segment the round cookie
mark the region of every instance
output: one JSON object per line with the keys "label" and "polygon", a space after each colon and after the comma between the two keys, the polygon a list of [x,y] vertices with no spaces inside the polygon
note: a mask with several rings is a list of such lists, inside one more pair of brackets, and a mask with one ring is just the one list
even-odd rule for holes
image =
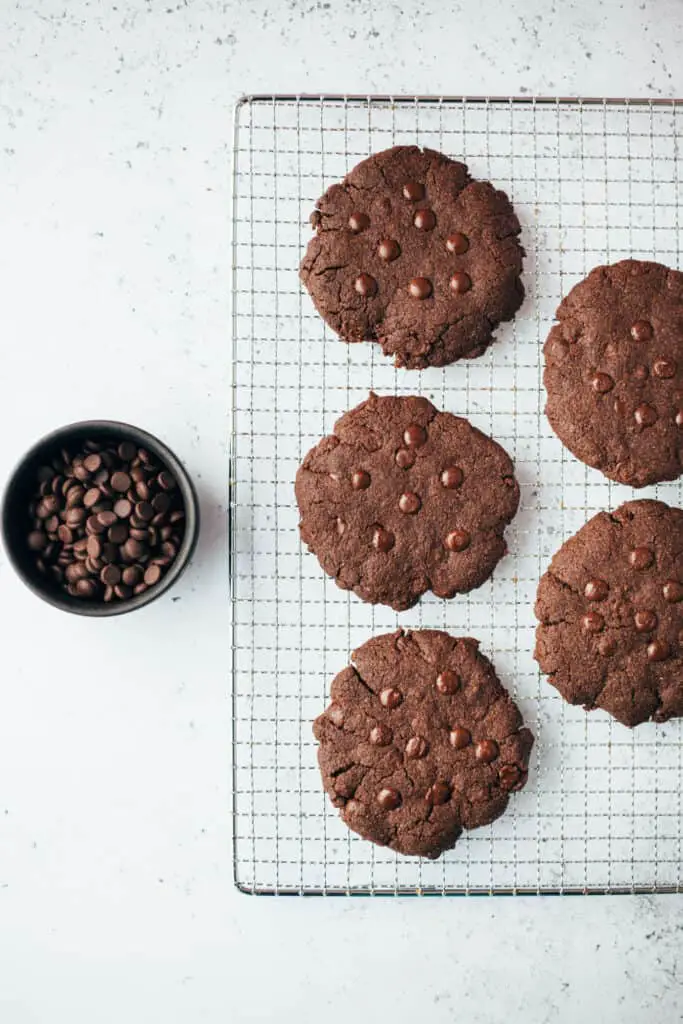
{"label": "round cookie", "polygon": [[300,274],[321,317],[346,341],[378,340],[385,354],[394,356],[395,364],[411,369],[445,365],[458,359],[480,355],[492,341],[492,331],[502,321],[511,319],[523,301],[524,291],[520,279],[523,251],[517,239],[521,228],[507,196],[487,182],[472,181],[466,166],[432,150],[400,145],[362,160],[341,182],[330,187],[320,200],[311,219],[316,232],[301,264]]}
{"label": "round cookie", "polygon": [[535,657],[551,683],[570,704],[581,704],[588,710],[601,707],[630,728],[651,718],[660,723],[683,712],[683,510],[650,499],[626,502],[613,513],[599,512],[558,550],[539,585],[535,610],[541,625],[537,626]]}
{"label": "round cookie", "polygon": [[596,268],[569,292],[556,312],[559,323],[552,328],[544,348],[545,360],[544,383],[548,394],[546,413],[555,433],[576,457],[615,481],[637,487],[680,476],[683,444],[683,274],[653,262],[626,260],[613,265]]}
{"label": "round cookie", "polygon": [[380,397],[371,393],[369,399],[338,419],[333,432],[308,453],[296,475],[295,492],[301,515],[300,530],[302,539],[317,556],[323,569],[344,589],[351,589],[366,602],[388,604],[398,611],[411,607],[429,589],[440,597],[450,597],[482,585],[506,550],[503,532],[517,510],[520,495],[510,458],[498,444],[476,429],[467,420],[437,410],[428,400],[418,397]]}
{"label": "round cookie", "polygon": [[457,639],[440,630],[401,631],[372,638],[352,653],[352,663],[332,681],[330,706],[314,723],[313,731],[320,744],[318,758],[325,789],[347,826],[365,838],[403,854],[434,858],[453,846],[463,830],[489,824],[504,812],[511,792],[525,785],[533,736],[522,724],[521,713],[499,681],[492,665],[479,651],[476,639]]}

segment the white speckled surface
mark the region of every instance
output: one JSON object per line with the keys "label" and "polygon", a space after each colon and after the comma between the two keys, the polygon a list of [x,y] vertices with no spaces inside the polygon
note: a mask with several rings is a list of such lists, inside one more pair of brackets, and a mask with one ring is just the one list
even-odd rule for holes
{"label": "white speckled surface", "polygon": [[57,614],[30,597],[0,559],[2,662],[0,685],[0,1015],[1,1024],[187,1024],[253,1021],[429,1020],[658,1023],[681,1020],[680,955],[683,913],[677,897],[393,901],[257,900],[238,895],[232,887],[229,833],[227,602],[224,525],[228,386],[228,172],[231,108],[239,92],[260,90],[441,92],[672,96],[683,93],[680,68],[683,22],[680,2],[490,3],[484,6],[426,0],[420,6],[358,0],[341,12],[334,3],[217,0],[5,1],[0,4],[0,342],[2,346],[0,478],[33,439],[61,421],[96,415],[127,418],[160,434],[175,448],[197,480],[204,508],[204,531],[194,566],[170,598],[134,616],[98,623]]}

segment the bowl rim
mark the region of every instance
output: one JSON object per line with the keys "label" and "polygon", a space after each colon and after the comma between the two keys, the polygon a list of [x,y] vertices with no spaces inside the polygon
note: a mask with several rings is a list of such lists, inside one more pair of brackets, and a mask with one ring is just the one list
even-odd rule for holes
{"label": "bowl rim", "polygon": [[[15,464],[4,485],[0,510],[0,530],[3,546],[9,562],[25,586],[45,602],[60,610],[87,617],[104,618],[128,613],[150,604],[164,594],[178,579],[188,565],[197,544],[200,522],[198,498],[193,482],[181,461],[165,443],[145,429],[120,420],[93,419],[76,421],[54,429],[37,440]],[[109,603],[89,601],[77,601],[66,594],[39,585],[25,570],[12,542],[9,524],[13,510],[12,503],[14,493],[28,464],[37,459],[45,448],[53,447],[73,435],[97,434],[98,431],[120,436],[121,441],[129,438],[142,447],[149,447],[175,476],[181,492],[185,508],[185,532],[175,560],[160,581],[144,592],[123,601]]]}

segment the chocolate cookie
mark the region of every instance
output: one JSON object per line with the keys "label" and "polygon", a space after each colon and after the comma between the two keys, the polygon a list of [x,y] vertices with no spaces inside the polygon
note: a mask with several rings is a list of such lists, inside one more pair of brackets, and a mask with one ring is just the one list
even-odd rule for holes
{"label": "chocolate cookie", "polygon": [[628,260],[595,269],[566,296],[557,311],[558,324],[553,327],[545,345],[544,383],[548,394],[546,413],[555,433],[576,457],[612,479],[636,487],[679,477],[683,448],[683,274],[652,262]]}
{"label": "chocolate cookie", "polygon": [[683,510],[650,499],[627,502],[613,513],[602,512],[595,516],[559,549],[539,585],[535,610],[540,623],[537,629],[535,656],[543,672],[569,703],[604,709],[622,723],[632,727],[650,718],[660,722],[683,714]]}
{"label": "chocolate cookie", "polygon": [[517,240],[521,227],[506,195],[487,182],[472,181],[466,166],[429,149],[399,146],[372,156],[358,164],[341,183],[328,188],[311,219],[316,231],[302,262],[300,274],[320,315],[346,341],[379,340],[384,353],[395,357],[395,364],[411,369],[445,365],[460,358],[481,355],[492,340],[492,330],[502,321],[511,319],[522,303],[524,292],[520,279],[523,251]]}
{"label": "chocolate cookie", "polygon": [[506,550],[503,532],[518,508],[519,492],[510,458],[499,445],[471,425],[468,420],[438,411],[427,399],[416,397],[380,397],[371,393],[370,398],[340,418],[331,434],[308,453],[296,476],[295,491],[301,515],[300,530],[302,539],[317,556],[323,569],[344,589],[351,589],[365,601],[391,605],[397,612],[411,607],[430,588],[438,597],[450,597],[482,585]]}
{"label": "chocolate cookie", "polygon": [[403,854],[436,857],[454,845],[463,830],[490,824],[505,811],[511,790],[521,789],[525,785],[533,735],[522,724],[521,713],[499,681],[492,665],[479,651],[476,639],[457,639],[442,631],[423,630],[408,632],[401,631],[372,638],[352,654],[353,664],[340,672],[332,682],[330,707],[314,722],[314,733],[320,744],[318,756],[324,787],[347,825],[363,837]]}

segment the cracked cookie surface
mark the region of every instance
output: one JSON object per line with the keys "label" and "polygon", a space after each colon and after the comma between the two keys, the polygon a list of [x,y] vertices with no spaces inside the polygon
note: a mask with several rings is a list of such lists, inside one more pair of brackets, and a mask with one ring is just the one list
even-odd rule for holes
{"label": "cracked cookie surface", "polygon": [[615,481],[636,487],[679,477],[683,455],[683,274],[653,262],[626,260],[612,265],[597,267],[571,290],[557,309],[558,323],[551,330],[544,348],[545,363],[544,382],[547,392],[546,413],[556,435],[577,458]]}
{"label": "cracked cookie surface", "polygon": [[300,275],[321,317],[347,342],[378,340],[385,354],[394,356],[396,365],[412,369],[445,365],[461,358],[478,356],[486,350],[499,323],[512,318],[523,302],[524,291],[520,279],[523,251],[517,239],[521,228],[507,196],[489,183],[471,180],[466,166],[432,150],[401,146],[373,155],[356,166],[341,183],[331,186],[319,201],[311,219],[316,232],[301,263]]}
{"label": "cracked cookie surface", "polygon": [[364,601],[387,604],[399,611],[409,608],[428,590],[447,598],[482,585],[506,551],[504,530],[518,508],[519,492],[511,460],[503,448],[462,418],[440,411],[422,397],[380,397],[371,393],[370,398],[337,420],[333,432],[308,453],[296,475],[295,492],[301,515],[300,537],[317,556],[322,567],[342,589],[351,589]]}
{"label": "cracked cookie surface", "polygon": [[352,654],[352,664],[337,675],[331,686],[331,704],[312,727],[319,743],[318,758],[325,789],[347,826],[363,837],[404,854],[435,858],[454,845],[462,831],[489,824],[504,812],[511,792],[525,786],[533,736],[522,724],[520,712],[496,676],[493,666],[478,650],[477,640],[455,638],[442,631],[422,630],[374,636]]}
{"label": "cracked cookie surface", "polygon": [[601,707],[630,728],[651,718],[660,723],[683,713],[683,510],[652,500],[638,500],[625,503],[613,513],[599,512],[557,551],[539,585],[535,609],[540,624],[537,628],[535,657],[544,673],[569,703],[582,705],[588,710]]}

